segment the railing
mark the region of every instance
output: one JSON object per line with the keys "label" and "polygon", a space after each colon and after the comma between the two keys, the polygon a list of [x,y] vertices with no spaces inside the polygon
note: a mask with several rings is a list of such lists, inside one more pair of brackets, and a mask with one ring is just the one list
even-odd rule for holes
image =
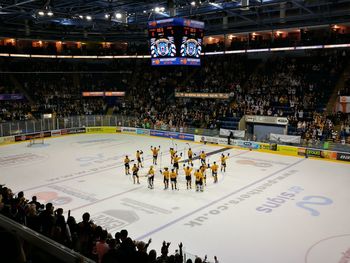
{"label": "railing", "polygon": [[26,134],[30,133],[54,130],[70,128],[85,127],[108,126],[122,126],[129,127],[146,128],[188,133],[209,136],[218,136],[219,131],[215,129],[211,130],[207,129],[188,127],[170,127],[164,124],[160,125],[154,125],[146,127],[138,123],[138,119],[135,117],[120,115],[87,115],[83,116],[78,116],[63,118],[55,118],[35,120],[20,121],[3,123],[0,124],[0,137],[18,135]]}
{"label": "railing", "polygon": [[80,254],[50,239],[14,221],[0,214],[0,227],[13,234],[20,238],[21,241],[24,241],[31,246],[33,251],[35,249],[39,253],[45,255],[47,262],[53,261],[55,262],[59,261],[60,262],[74,263],[78,262],[85,263],[94,263],[95,261],[89,259],[84,257]]}
{"label": "railing", "polygon": [[[140,123],[138,118],[130,116],[118,115],[87,115],[83,116],[78,116],[62,118],[55,118],[35,120],[20,121],[0,123],[0,137],[19,135],[47,131],[70,128],[85,127],[108,126],[120,126],[151,129],[178,132],[215,137],[219,137],[219,130],[215,129],[208,129],[189,127],[171,127],[165,124],[159,125],[152,125],[148,126]],[[302,140],[300,144],[293,144],[293,146],[297,146],[318,149],[333,150],[343,152],[350,152],[350,144],[335,143],[326,141]],[[245,140],[251,140],[253,136],[246,133]],[[267,143],[275,143],[268,141],[263,141]],[[279,144],[285,144],[280,142],[279,142]]]}

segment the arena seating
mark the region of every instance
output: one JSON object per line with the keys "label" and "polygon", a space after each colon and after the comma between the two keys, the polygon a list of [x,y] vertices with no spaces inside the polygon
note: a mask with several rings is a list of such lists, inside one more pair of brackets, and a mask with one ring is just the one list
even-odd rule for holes
{"label": "arena seating", "polygon": [[[16,74],[3,75],[0,79],[1,90],[19,90],[25,94],[27,99],[18,103],[1,102],[0,121],[7,121],[40,118],[43,113],[51,113],[59,117],[112,113],[133,116],[138,119],[135,125],[145,127],[188,127],[214,129],[221,128],[237,128],[239,120],[244,114],[278,116],[286,117],[290,120],[289,133],[300,135],[307,139],[334,139],[333,130],[337,127],[339,134],[341,123],[347,127],[348,115],[327,115],[325,111],[327,104],[335,90],[336,84],[348,62],[348,50],[317,50],[299,53],[267,54],[258,58],[247,55],[227,55],[207,56],[202,59],[202,68],[155,68],[150,66],[148,60],[134,59],[112,60],[65,60],[14,58],[3,58],[0,64],[1,70],[17,72]],[[188,92],[221,92],[230,94],[230,100],[175,98],[175,91]],[[82,91],[102,91],[113,90],[126,91],[126,97],[112,100],[91,97],[87,98],[82,97]],[[349,81],[346,87],[340,93],[344,94],[348,93]]]}

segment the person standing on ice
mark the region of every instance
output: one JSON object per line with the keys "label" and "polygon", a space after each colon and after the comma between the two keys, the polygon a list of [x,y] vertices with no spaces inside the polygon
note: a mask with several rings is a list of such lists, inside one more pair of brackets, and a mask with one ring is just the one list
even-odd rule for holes
{"label": "person standing on ice", "polygon": [[125,175],[130,175],[130,164],[131,160],[129,159],[127,155],[126,154],[124,161],[125,171]]}
{"label": "person standing on ice", "polygon": [[184,169],[185,174],[186,182],[187,189],[191,189],[191,181],[192,183],[191,177],[191,173],[193,169],[188,166],[185,168]]}
{"label": "person standing on ice", "polygon": [[202,173],[198,168],[194,174],[195,178],[196,189],[197,193],[198,191],[202,191],[203,193],[203,175]]}
{"label": "person standing on ice", "polygon": [[214,183],[217,183],[218,180],[217,177],[218,166],[215,161],[210,167],[212,171],[212,175],[214,179]]}
{"label": "person standing on ice", "polygon": [[141,167],[139,166],[143,167],[142,163],[141,156],[143,153],[143,151],[141,151],[137,150],[136,153],[137,167]]}
{"label": "person standing on ice", "polygon": [[132,168],[133,175],[133,179],[134,185],[136,180],[138,185],[139,183],[140,185],[138,173],[139,171],[139,166],[138,168],[136,164],[134,164]]}
{"label": "person standing on ice", "polygon": [[179,167],[179,162],[181,158],[182,154],[181,152],[180,156],[176,155],[174,156],[173,161],[173,167],[176,171],[176,173],[178,173]]}
{"label": "person standing on ice", "polygon": [[201,164],[204,165],[206,164],[206,153],[203,151],[202,151],[199,156],[200,158]]}
{"label": "person standing on ice", "polygon": [[171,164],[173,164],[173,161],[175,156],[177,152],[178,151],[174,150],[174,148],[170,148],[170,154],[171,160]]}
{"label": "person standing on ice", "polygon": [[228,154],[226,157],[224,154],[222,154],[220,159],[221,163],[221,172],[224,171],[225,173],[226,169],[226,160],[228,159],[229,153]]}
{"label": "person standing on ice", "polygon": [[177,185],[177,173],[173,168],[170,173],[170,177],[172,190],[178,190]]}
{"label": "person standing on ice", "polygon": [[148,176],[148,188],[153,189],[154,181],[154,176],[155,172],[152,165],[151,167],[150,165],[150,168],[147,174]]}
{"label": "person standing on ice", "polygon": [[157,147],[153,147],[153,149],[151,145],[151,149],[153,157],[153,164],[156,165],[157,165],[157,162],[158,154],[160,150],[160,145],[157,149]]}
{"label": "person standing on ice", "polygon": [[170,174],[167,167],[166,168],[165,166],[164,171],[160,170],[160,173],[163,174],[164,190],[168,189],[169,184],[169,180]]}

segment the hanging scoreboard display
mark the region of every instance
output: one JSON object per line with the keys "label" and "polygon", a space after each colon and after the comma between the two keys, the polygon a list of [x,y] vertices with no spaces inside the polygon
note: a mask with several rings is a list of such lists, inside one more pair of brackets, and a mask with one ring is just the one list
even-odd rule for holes
{"label": "hanging scoreboard display", "polygon": [[201,66],[200,57],[202,49],[202,45],[204,30],[204,22],[180,18],[172,18],[161,20],[148,22],[148,30],[150,42],[151,61],[153,66],[178,65]]}

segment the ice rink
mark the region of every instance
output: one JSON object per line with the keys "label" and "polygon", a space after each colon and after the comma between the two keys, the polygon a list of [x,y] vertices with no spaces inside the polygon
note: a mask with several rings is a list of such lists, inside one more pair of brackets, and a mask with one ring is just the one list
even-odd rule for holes
{"label": "ice rink", "polygon": [[[131,237],[138,240],[154,240],[149,248],[155,248],[159,251],[163,240],[171,242],[170,252],[174,252],[181,240],[186,251],[202,257],[206,254],[210,260],[217,254],[220,263],[327,263],[350,262],[350,164],[277,155],[244,150],[228,149],[216,146],[191,143],[191,147],[196,154],[203,150],[212,154],[206,159],[211,163],[219,160],[221,153],[230,153],[226,173],[219,173],[219,182],[214,185],[211,173],[207,171],[207,185],[204,191],[186,190],[184,174],[182,168],[179,177],[179,191],[164,190],[162,177],[159,172],[160,167],[170,166],[169,148],[173,146],[183,153],[188,146],[186,142],[152,137],[118,134],[87,134],[61,137],[45,140],[45,144],[27,147],[27,143],[12,144],[0,147],[0,183],[4,183],[15,192],[24,191],[27,198],[36,195],[40,202],[52,202],[56,208],[62,207],[66,212],[70,209],[77,221],[81,221],[81,216],[86,210],[90,213],[95,223],[103,225],[113,234],[122,229],[127,229]],[[125,176],[123,161],[126,154],[134,159],[136,150],[144,150],[144,167],[140,174],[145,175],[152,162],[150,147],[160,145],[162,153],[159,157],[155,182],[155,189],[148,189],[146,176],[141,176],[141,185],[133,184],[131,176]],[[195,160],[194,167],[199,167],[199,160]]]}

